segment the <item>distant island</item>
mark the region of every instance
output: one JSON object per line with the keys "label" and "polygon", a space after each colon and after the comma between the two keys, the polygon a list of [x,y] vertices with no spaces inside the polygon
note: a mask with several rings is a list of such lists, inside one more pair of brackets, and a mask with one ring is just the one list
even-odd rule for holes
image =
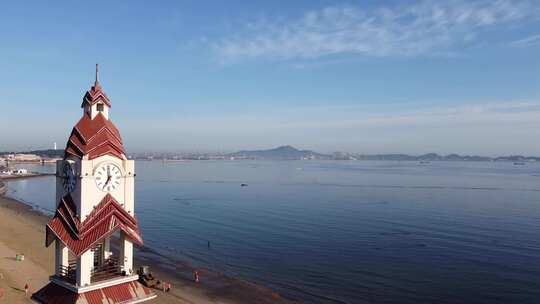
{"label": "distant island", "polygon": [[[285,145],[274,148],[257,150],[243,150],[231,153],[136,153],[128,156],[129,159],[150,160],[157,159],[167,161],[196,160],[240,160],[244,159],[259,160],[367,160],[390,161],[417,161],[421,162],[442,161],[504,161],[513,162],[517,164],[540,161],[540,157],[515,155],[507,156],[492,157],[473,155],[464,155],[454,154],[442,155],[435,153],[429,153],[420,155],[396,154],[368,154],[344,152],[336,152],[329,154],[320,153],[310,150],[301,150],[289,145]],[[63,157],[65,151],[61,150],[33,150],[35,151],[15,152],[0,152],[0,167],[5,162],[52,162]]]}
{"label": "distant island", "polygon": [[331,154],[325,154],[319,153],[309,150],[300,150],[288,145],[271,149],[263,150],[244,150],[226,155],[229,157],[233,157],[237,159],[260,159],[303,160],[370,160],[393,161],[498,161],[525,162],[540,161],[540,157],[526,156],[517,155],[513,156],[490,157],[474,155],[462,155],[456,154],[440,155],[436,153],[429,153],[421,155],[395,154],[366,154],[342,152],[335,152]]}
{"label": "distant island", "polygon": [[271,149],[265,150],[245,150],[229,154],[227,156],[238,159],[266,159],[293,160],[306,159],[304,160],[313,159],[332,159],[331,155],[322,154],[309,150],[299,150],[289,145],[286,145]]}
{"label": "distant island", "polygon": [[522,162],[529,162],[540,161],[540,157],[515,155],[511,156],[490,157],[474,155],[463,155],[455,154],[441,155],[434,153],[427,153],[429,154],[418,155],[418,156],[403,154],[378,154],[370,155],[358,154],[354,156],[356,159],[363,160],[386,160],[409,161],[499,161]]}

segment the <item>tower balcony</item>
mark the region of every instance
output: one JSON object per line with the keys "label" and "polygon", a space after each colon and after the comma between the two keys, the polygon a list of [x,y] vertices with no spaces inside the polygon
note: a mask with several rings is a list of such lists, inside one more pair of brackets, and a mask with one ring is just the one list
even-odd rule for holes
{"label": "tower balcony", "polygon": [[77,264],[74,262],[62,267],[59,273],[50,277],[51,282],[53,282],[76,293],[80,293],[115,285],[138,280],[138,275],[133,275],[125,272],[117,259],[111,257],[103,260],[103,263],[98,266],[93,267],[91,271],[91,283],[84,286],[78,286],[76,282]]}
{"label": "tower balcony", "polygon": [[[93,267],[91,271],[91,283],[95,283],[98,282],[126,276],[126,273],[122,271],[122,267],[117,259],[111,256],[100,263],[100,265]],[[53,277],[59,279],[71,284],[76,285],[76,277],[77,265],[75,261],[71,261],[68,266],[60,266],[60,270],[58,274]]]}

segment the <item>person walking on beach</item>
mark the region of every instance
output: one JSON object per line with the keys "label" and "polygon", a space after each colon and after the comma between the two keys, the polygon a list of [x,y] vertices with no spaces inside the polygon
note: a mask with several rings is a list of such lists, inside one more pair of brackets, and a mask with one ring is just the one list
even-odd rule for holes
{"label": "person walking on beach", "polygon": [[25,295],[26,297],[28,295],[29,285],[27,282],[24,287]]}
{"label": "person walking on beach", "polygon": [[199,281],[199,273],[198,271],[194,271],[194,279],[197,284]]}

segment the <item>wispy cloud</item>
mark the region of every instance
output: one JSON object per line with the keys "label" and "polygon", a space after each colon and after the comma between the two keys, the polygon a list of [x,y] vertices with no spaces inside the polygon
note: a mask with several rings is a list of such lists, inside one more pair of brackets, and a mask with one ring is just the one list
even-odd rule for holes
{"label": "wispy cloud", "polygon": [[312,113],[319,113],[313,115],[312,119],[301,118],[289,119],[286,123],[275,124],[273,128],[286,129],[296,128],[309,129],[321,129],[330,128],[338,130],[361,128],[397,128],[420,127],[430,128],[449,127],[455,128],[464,126],[476,128],[482,126],[499,126],[503,124],[512,124],[513,126],[540,125],[540,102],[497,102],[499,103],[475,104],[456,106],[446,106],[438,107],[428,106],[414,110],[403,110],[390,114],[383,112],[377,112],[367,113],[355,108],[313,108]]}
{"label": "wispy cloud", "polygon": [[223,60],[234,61],[247,58],[263,57],[289,59],[294,58],[314,58],[338,54],[350,54],[371,57],[400,56],[410,56],[422,54],[452,53],[452,47],[463,45],[471,45],[480,40],[487,31],[502,25],[518,23],[538,15],[538,9],[531,1],[503,0],[492,1],[487,0],[475,1],[456,0],[450,1],[428,1],[393,7],[366,8],[354,6],[345,6],[329,7],[305,13],[302,17],[295,20],[260,20],[246,25],[231,37],[227,37],[213,45]]}
{"label": "wispy cloud", "polygon": [[536,45],[540,45],[540,34],[536,34],[538,35],[533,35],[525,38],[513,41],[509,43],[509,46],[514,47],[527,47]]}

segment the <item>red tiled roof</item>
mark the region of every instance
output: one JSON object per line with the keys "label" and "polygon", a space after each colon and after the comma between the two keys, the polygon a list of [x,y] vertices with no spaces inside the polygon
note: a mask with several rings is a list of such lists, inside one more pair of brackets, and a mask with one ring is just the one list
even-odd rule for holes
{"label": "red tiled roof", "polygon": [[140,233],[136,219],[131,215],[108,193],[99,204],[92,211],[83,222],[77,217],[73,202],[69,194],[61,200],[54,216],[49,222],[46,227],[46,246],[48,246],[57,238],[65,244],[74,255],[79,256],[100,241],[120,229],[125,232],[130,239],[137,245],[142,246],[143,242]]}
{"label": "red tiled roof", "polygon": [[90,291],[78,294],[54,283],[50,283],[32,295],[32,299],[38,301],[39,303],[70,304],[106,304],[125,303],[140,302],[154,298],[156,295],[148,288],[136,281],[124,283]]}
{"label": "red tiled roof", "polygon": [[98,113],[94,119],[85,114],[74,127],[68,141],[65,152],[66,156],[71,155],[81,158],[86,154],[90,160],[105,155],[111,155],[123,159],[125,158],[125,154],[120,133],[114,124],[101,113]]}
{"label": "red tiled roof", "polygon": [[110,107],[111,107],[111,104],[109,99],[103,91],[99,83],[99,82],[96,81],[95,85],[91,87],[91,89],[85,93],[81,107],[84,107],[85,104],[89,104],[91,106],[101,101]]}

